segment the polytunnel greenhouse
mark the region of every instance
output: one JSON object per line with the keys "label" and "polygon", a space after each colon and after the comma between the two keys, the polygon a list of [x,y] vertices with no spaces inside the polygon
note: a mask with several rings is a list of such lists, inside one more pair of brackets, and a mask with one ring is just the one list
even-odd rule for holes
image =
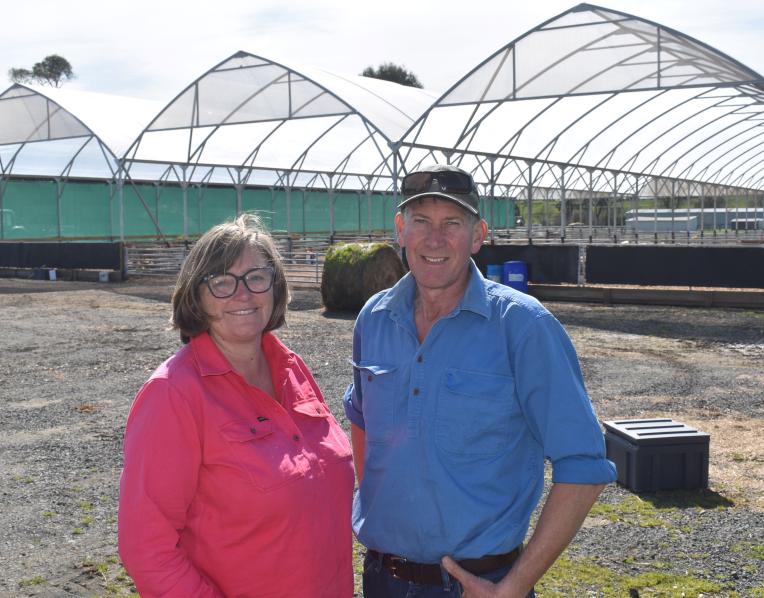
{"label": "polytunnel greenhouse", "polygon": [[166,245],[193,238],[214,224],[243,211],[257,212],[274,232],[298,244],[316,245],[347,236],[391,238],[400,177],[415,167],[432,162],[449,162],[472,172],[483,196],[481,213],[489,223],[490,243],[711,243],[732,244],[763,239],[764,230],[764,79],[757,72],[698,40],[643,18],[583,3],[543,23],[501,47],[440,95],[383,81],[276,62],[241,50],[202,74],[164,107],[144,100],[14,84],[0,95],[0,240],[83,240],[160,241]]}

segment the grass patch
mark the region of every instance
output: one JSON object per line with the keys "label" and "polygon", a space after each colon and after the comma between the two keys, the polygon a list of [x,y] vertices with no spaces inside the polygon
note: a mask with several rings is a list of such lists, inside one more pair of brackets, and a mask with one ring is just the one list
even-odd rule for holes
{"label": "grass patch", "polygon": [[105,562],[98,562],[88,559],[84,560],[79,566],[83,569],[92,577],[96,577],[98,575],[105,576],[109,568],[109,563]]}
{"label": "grass patch", "polygon": [[641,496],[642,500],[651,504],[657,509],[662,510],[666,510],[678,508],[693,508],[705,510],[722,509],[734,507],[734,502],[717,492],[707,490],[676,490],[668,492],[659,492],[652,494],[645,494]]}
{"label": "grass patch", "polygon": [[98,579],[102,582],[102,586],[106,594],[103,596],[94,596],[91,598],[103,598],[116,596],[134,598],[140,598],[132,581],[132,580],[125,570],[121,565],[119,558],[115,555],[110,555],[102,561],[97,561],[90,559],[86,559],[79,565],[91,578]]}
{"label": "grass patch", "polygon": [[596,595],[613,596],[628,596],[637,591],[641,597],[658,596],[669,598],[698,598],[704,595],[720,593],[732,589],[729,585],[701,579],[691,575],[680,575],[665,571],[654,571],[642,573],[635,576],[618,574],[606,567],[600,566],[591,558],[574,560],[562,555],[535,587],[540,598],[561,598],[571,596]]}
{"label": "grass patch", "polygon": [[365,547],[357,541],[354,535],[353,546],[353,561],[354,583],[354,593],[360,596],[362,595],[362,584],[363,564],[365,552]]}
{"label": "grass patch", "polygon": [[755,544],[751,542],[742,542],[733,546],[732,550],[737,553],[752,559],[764,561],[764,544]]}
{"label": "grass patch", "polygon": [[47,583],[47,580],[42,576],[36,576],[30,579],[26,579],[19,581],[19,587],[30,587],[40,585]]}
{"label": "grass patch", "polygon": [[621,501],[616,503],[609,503],[597,502],[590,511],[590,516],[596,516],[603,517],[613,522],[621,521],[641,527],[664,527],[669,528],[673,526],[659,517],[659,510],[654,507],[651,503],[644,501],[635,495],[629,495]]}
{"label": "grass patch", "polygon": [[619,521],[643,527],[661,527],[686,532],[690,531],[687,527],[677,528],[667,519],[668,515],[688,508],[700,511],[706,510],[730,508],[734,503],[718,493],[708,490],[702,491],[676,491],[643,495],[629,494],[618,502],[613,503],[597,502],[590,511],[590,515],[602,517],[614,522]]}

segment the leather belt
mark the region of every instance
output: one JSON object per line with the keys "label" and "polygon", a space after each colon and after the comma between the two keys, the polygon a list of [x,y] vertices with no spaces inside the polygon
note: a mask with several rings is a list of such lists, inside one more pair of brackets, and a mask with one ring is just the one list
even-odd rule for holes
{"label": "leather belt", "polygon": [[[369,555],[378,560],[392,576],[410,582],[432,585],[439,585],[443,583],[440,564],[423,564],[410,561],[403,557],[372,550],[368,550]],[[489,555],[479,558],[457,561],[460,566],[474,575],[482,575],[511,564],[517,559],[521,551],[521,546],[507,553],[496,555]]]}

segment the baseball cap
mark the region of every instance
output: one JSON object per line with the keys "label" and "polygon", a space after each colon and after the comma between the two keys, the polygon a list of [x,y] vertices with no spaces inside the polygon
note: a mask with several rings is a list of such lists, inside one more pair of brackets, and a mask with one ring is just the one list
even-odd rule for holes
{"label": "baseball cap", "polygon": [[454,202],[472,214],[479,217],[479,196],[474,182],[471,175],[467,172],[454,166],[442,164],[433,164],[419,169],[408,174],[403,178],[401,187],[403,199],[398,206],[399,210],[412,201],[425,197],[438,197]]}

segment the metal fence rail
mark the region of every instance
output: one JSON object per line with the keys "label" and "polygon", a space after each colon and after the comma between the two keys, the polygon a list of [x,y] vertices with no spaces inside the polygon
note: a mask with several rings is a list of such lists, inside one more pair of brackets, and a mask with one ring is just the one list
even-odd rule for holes
{"label": "metal fence rail", "polygon": [[[494,243],[499,245],[510,244],[556,244],[563,243],[581,246],[581,275],[578,282],[583,283],[583,266],[587,247],[599,245],[634,245],[719,246],[764,245],[764,231],[756,230],[726,231],[723,235],[710,231],[692,231],[688,233],[667,232],[657,233],[636,233],[625,228],[601,227],[575,227],[566,227],[565,236],[560,236],[560,227],[534,228],[532,238],[527,238],[527,232],[514,229],[494,230]],[[320,287],[325,254],[332,243],[385,241],[394,244],[395,240],[386,235],[340,235],[329,237],[296,238],[289,236],[275,234],[274,240],[283,259],[289,283],[296,287]],[[174,244],[137,243],[125,246],[128,275],[155,276],[177,275],[191,245],[191,241]]]}
{"label": "metal fence rail", "polygon": [[164,244],[136,244],[125,247],[126,262],[128,275],[159,276],[176,275],[179,271],[190,247],[184,244],[168,246]]}
{"label": "metal fence rail", "polygon": [[[163,244],[135,244],[125,248],[128,276],[173,276],[177,275],[190,249],[190,244],[169,245]],[[299,247],[293,244],[289,248],[285,242],[277,242],[284,261],[287,279],[292,286],[320,286],[324,260],[327,244],[321,245],[317,243],[309,246]]]}

